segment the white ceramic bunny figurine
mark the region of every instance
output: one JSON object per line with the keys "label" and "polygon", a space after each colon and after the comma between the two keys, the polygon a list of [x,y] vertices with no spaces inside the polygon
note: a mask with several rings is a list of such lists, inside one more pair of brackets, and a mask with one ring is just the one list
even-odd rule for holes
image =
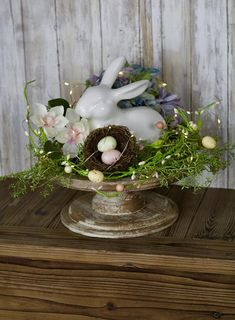
{"label": "white ceramic bunny figurine", "polygon": [[116,58],[107,69],[104,74],[100,85],[88,88],[84,93],[78,102],[75,108],[78,113],[82,117],[89,119],[91,130],[109,125],[122,125],[128,127],[131,132],[135,135],[138,140],[144,140],[153,141],[159,139],[161,132],[161,130],[156,127],[155,124],[160,121],[165,124],[163,117],[156,111],[148,107],[135,107],[127,109],[122,109],[117,106],[117,104],[120,100],[133,98],[143,93],[148,86],[149,82],[148,80],[141,80],[127,85],[117,89],[111,89],[113,84],[118,76],[119,71],[122,69],[126,61],[125,57]]}

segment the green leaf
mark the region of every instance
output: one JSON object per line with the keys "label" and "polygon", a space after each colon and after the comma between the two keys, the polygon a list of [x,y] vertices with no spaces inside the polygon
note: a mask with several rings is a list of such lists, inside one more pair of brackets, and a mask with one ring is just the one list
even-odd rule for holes
{"label": "green leaf", "polygon": [[90,80],[88,80],[90,79],[86,80],[85,84],[86,88],[91,87],[91,85],[92,85]]}
{"label": "green leaf", "polygon": [[44,147],[44,152],[47,153],[49,152],[48,156],[52,159],[57,159],[61,157],[62,155],[61,144],[58,142],[49,140],[45,142]]}
{"label": "green leaf", "polygon": [[152,77],[150,73],[148,72],[143,72],[137,76],[136,77],[135,79],[136,81],[141,80],[151,80],[151,76]]}
{"label": "green leaf", "polygon": [[69,108],[70,107],[68,101],[64,100],[66,99],[61,98],[58,98],[50,100],[48,102],[48,107],[50,108],[58,106],[61,106],[61,104],[64,108],[64,115],[66,112],[67,108]]}
{"label": "green leaf", "polygon": [[161,147],[163,143],[163,140],[159,139],[160,140],[157,140],[151,143],[150,146],[150,147],[154,148],[158,148],[157,149]]}

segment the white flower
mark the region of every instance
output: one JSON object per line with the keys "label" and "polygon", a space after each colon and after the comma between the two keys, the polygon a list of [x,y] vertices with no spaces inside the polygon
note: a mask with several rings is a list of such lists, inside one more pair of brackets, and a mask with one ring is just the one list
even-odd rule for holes
{"label": "white flower", "polygon": [[75,110],[71,109],[67,109],[66,113],[66,117],[69,121],[65,128],[64,128],[56,135],[55,139],[59,142],[64,144],[63,148],[63,152],[71,157],[76,157],[78,150],[80,144],[84,143],[85,140],[89,133],[89,127],[88,122],[85,118],[80,120],[80,116],[77,114]]}
{"label": "white flower", "polygon": [[197,124],[192,121],[189,121],[189,123],[190,127],[194,130],[197,130],[198,128]]}
{"label": "white flower", "polygon": [[185,138],[188,138],[189,132],[187,130],[183,129],[182,128],[182,133],[183,133]]}
{"label": "white flower", "polygon": [[131,180],[135,180],[136,176],[134,170],[131,177]]}
{"label": "white flower", "polygon": [[158,179],[159,175],[156,171],[152,176],[154,178]]}
{"label": "white flower", "polygon": [[143,166],[145,163],[145,161],[142,161],[138,163],[139,166]]}
{"label": "white flower", "polygon": [[46,106],[43,105],[37,102],[36,106],[35,111],[31,117],[30,118],[31,121],[38,127],[42,127],[44,130],[48,137],[55,137],[58,132],[65,127],[65,126],[68,122],[68,121],[63,115],[64,111],[64,107],[62,106],[58,106],[51,108],[48,112]]}

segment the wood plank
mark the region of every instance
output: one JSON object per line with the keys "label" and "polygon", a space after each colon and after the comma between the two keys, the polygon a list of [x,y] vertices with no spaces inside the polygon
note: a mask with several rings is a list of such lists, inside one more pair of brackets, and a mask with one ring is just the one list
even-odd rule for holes
{"label": "wood plank", "polygon": [[[228,141],[232,144],[234,144],[235,138],[235,94],[234,90],[235,84],[235,76],[234,72],[235,68],[235,4],[233,0],[228,0],[228,121],[227,125],[228,133]],[[233,161],[231,165],[228,169],[228,188],[235,188],[235,161]],[[225,127],[225,122],[224,125]]]}
{"label": "wood plank", "polygon": [[[217,319],[223,317],[224,320],[234,320],[234,314],[222,314],[219,312],[211,312],[203,311],[195,313],[196,312],[185,311],[179,310],[181,311],[173,310],[173,311],[162,309],[150,308],[146,309],[142,309],[138,308],[134,308],[128,309],[126,311],[122,309],[121,316],[126,317],[126,319],[141,320],[153,320],[157,313],[158,320],[164,320],[168,319],[175,320],[181,320],[183,316],[186,319],[193,319],[196,317],[197,320],[206,320]],[[25,312],[0,310],[0,320],[9,320],[13,319],[18,320],[41,320],[42,318],[46,320],[52,320],[56,319],[61,320],[77,320],[79,316],[79,320],[108,320],[106,319],[119,320],[120,318],[120,311],[116,318],[116,312],[111,311],[107,312],[105,316],[101,318],[96,316],[84,316],[80,314],[78,315],[69,313],[68,314],[54,313]]]}
{"label": "wood plank", "polygon": [[162,45],[162,35],[161,37],[162,31],[162,4],[161,0],[152,0],[151,3],[151,7],[152,17],[151,21],[152,25],[152,39],[153,45],[152,43],[153,51],[153,66],[159,67],[160,71],[160,75],[162,75],[162,62],[163,58]]}
{"label": "wood plank", "polygon": [[125,56],[130,63],[141,63],[140,32],[140,27],[139,4],[139,0],[117,0],[113,1],[101,0],[101,12],[102,34],[102,47],[103,67],[106,68],[110,63],[113,59],[119,56]]}
{"label": "wood plank", "polygon": [[208,189],[203,201],[200,206],[187,233],[187,237],[193,238],[214,239],[221,239],[231,241],[235,241],[235,219],[234,214],[235,210],[234,197],[234,193],[232,190],[220,189]]}
{"label": "wood plank", "polygon": [[96,239],[94,248],[94,239],[88,238],[73,234],[68,231],[48,230],[44,229],[20,227],[15,228],[5,226],[0,228],[1,233],[0,246],[0,257],[9,257],[67,262],[75,262],[85,264],[90,263],[111,266],[141,268],[146,268],[154,270],[165,270],[166,266],[170,270],[186,272],[196,272],[200,274],[219,274],[235,276],[235,249],[233,244],[221,241],[195,240],[178,240],[171,238],[154,239],[148,238],[134,239],[128,239],[124,242],[112,240]]}
{"label": "wood plank", "polygon": [[[191,223],[197,214],[198,208],[203,200],[206,191],[207,190],[203,189],[194,194],[190,189],[185,190],[181,190],[181,188],[173,187],[167,195],[170,198],[177,203],[179,210],[179,217],[177,221],[171,227],[167,229],[162,231],[160,235],[163,236],[173,237],[177,239],[181,239],[185,238],[188,232],[189,226],[190,228]],[[155,235],[158,236],[158,234]]]}
{"label": "wood plank", "polygon": [[[0,320],[6,320],[10,319],[19,320],[33,320],[31,319],[38,320],[42,320],[40,319],[49,320],[56,320],[54,319],[61,320],[78,320],[78,315],[69,313],[65,314],[66,313],[61,313],[59,310],[52,313],[52,312],[47,313],[45,312],[40,312],[22,311],[18,311],[0,310]],[[80,314],[79,316],[79,320],[95,320],[93,319],[100,320],[104,320],[104,318],[89,316],[84,316]]]}
{"label": "wood plank", "polygon": [[153,36],[152,15],[152,5],[151,0],[145,0],[139,2],[140,22],[140,35],[141,63],[146,66],[149,67],[153,66]]}
{"label": "wood plank", "polygon": [[[98,74],[102,71],[101,42],[100,10],[99,1],[97,0],[76,0],[78,1],[70,0],[65,1],[61,0],[56,1],[57,22],[58,44],[58,53],[60,68],[61,90],[62,96],[70,100],[69,90],[73,90],[73,98],[71,102],[78,99],[83,91],[85,80],[94,74]],[[64,82],[68,82],[72,85],[68,87],[64,86]]]}
{"label": "wood plank", "polygon": [[[197,0],[192,2],[192,36],[191,40],[192,46],[192,103],[194,110],[199,106],[205,105],[216,100],[220,100],[221,104],[216,109],[206,113],[204,120],[206,124],[203,132],[210,135],[216,135],[220,137],[222,142],[227,142],[227,53],[227,14],[225,1],[217,0]],[[227,184],[227,175],[225,170],[219,174],[214,180],[212,186],[218,186],[226,188]],[[221,120],[221,126],[218,128],[217,117]]]}
{"label": "wood plank", "polygon": [[25,136],[23,122],[25,118],[26,108],[23,95],[23,91],[25,83],[24,39],[22,26],[21,7],[21,2],[18,0],[14,1],[2,0],[0,8],[0,27],[1,31],[0,38],[1,44],[0,55],[1,75],[2,79],[0,89],[1,102],[0,115],[1,122],[0,131],[0,175],[5,175],[13,172],[20,171],[30,166],[30,155],[26,147],[28,140]]}
{"label": "wood plank", "polygon": [[60,97],[59,74],[58,70],[57,51],[56,26],[56,22],[54,0],[46,0],[38,1],[32,4],[32,0],[22,0],[22,9],[24,30],[26,66],[26,77],[28,81],[31,80],[36,79],[36,83],[32,85],[32,89],[28,91],[30,100],[33,106],[37,101],[46,105],[49,99]]}
{"label": "wood plank", "polygon": [[163,61],[162,68],[163,78],[166,83],[168,83],[168,89],[172,92],[177,94],[182,98],[182,102],[185,108],[189,110],[191,103],[191,55],[190,48],[191,44],[190,33],[190,1],[186,0],[166,0],[162,2],[162,39]]}
{"label": "wood plank", "polygon": [[182,315],[186,316],[193,315],[198,319],[210,319],[215,312],[227,317],[226,319],[235,314],[234,299],[235,288],[234,284],[225,284],[220,281],[209,282],[204,280],[195,279],[193,273],[189,274],[171,275],[166,267],[164,274],[154,274],[148,271],[136,272],[115,271],[101,269],[97,266],[82,268],[75,264],[71,267],[60,264],[51,266],[49,262],[42,267],[40,263],[30,267],[25,260],[23,264],[12,263],[4,264],[0,263],[0,286],[1,290],[0,301],[0,308],[9,311],[18,311],[22,313],[26,310],[32,313],[36,312],[43,313],[57,313],[59,309],[61,314],[69,314],[106,319],[152,319],[159,311],[160,319],[164,319],[167,313],[171,319],[182,319]]}
{"label": "wood plank", "polygon": [[73,199],[77,192],[74,190],[69,190],[65,188],[58,188],[49,196],[51,197],[44,198],[37,193],[28,193],[27,196],[20,199],[9,199],[6,204],[5,200],[3,206],[0,206],[1,210],[0,215],[0,225],[23,226],[39,226],[43,228],[47,228],[50,224],[51,229],[51,224],[54,219],[58,216],[62,208],[69,202]]}

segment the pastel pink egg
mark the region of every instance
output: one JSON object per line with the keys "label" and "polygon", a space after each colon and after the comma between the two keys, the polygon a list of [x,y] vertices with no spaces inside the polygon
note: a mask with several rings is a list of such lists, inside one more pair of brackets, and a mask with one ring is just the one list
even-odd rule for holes
{"label": "pastel pink egg", "polygon": [[103,163],[108,165],[112,165],[118,161],[121,155],[121,152],[115,149],[114,150],[106,151],[102,153],[101,159]]}

